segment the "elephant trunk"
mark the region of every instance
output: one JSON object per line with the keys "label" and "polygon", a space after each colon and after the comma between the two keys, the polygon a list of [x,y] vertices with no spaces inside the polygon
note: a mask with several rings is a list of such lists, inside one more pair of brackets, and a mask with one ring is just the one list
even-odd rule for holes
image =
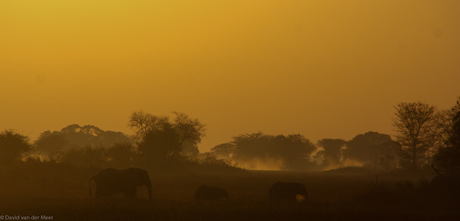
{"label": "elephant trunk", "polygon": [[151,201],[152,197],[152,185],[149,177],[148,176],[145,184],[145,186],[146,186],[148,190],[149,198]]}
{"label": "elephant trunk", "polygon": [[153,199],[152,198],[152,188],[148,188],[149,200]]}

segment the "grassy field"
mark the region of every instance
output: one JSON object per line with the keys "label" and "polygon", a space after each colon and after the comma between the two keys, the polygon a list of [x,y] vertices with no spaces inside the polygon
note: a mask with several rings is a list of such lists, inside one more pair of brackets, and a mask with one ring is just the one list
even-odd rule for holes
{"label": "grassy field", "polygon": [[[57,180],[36,182],[13,187],[6,182],[0,185],[0,218],[27,218],[39,220],[86,220],[460,220],[460,204],[455,200],[446,200],[431,193],[428,180],[432,177],[411,176],[396,174],[383,174],[379,175],[361,174],[316,173],[252,171],[247,173],[231,175],[195,175],[157,176],[150,174],[153,185],[153,200],[146,199],[146,189],[142,187],[138,189],[139,199],[131,201],[117,195],[112,199],[97,200],[88,196],[88,187],[89,173],[72,174],[56,185]],[[309,193],[308,202],[301,207],[279,206],[269,209],[268,198],[268,189],[276,181],[300,182],[305,185]],[[228,191],[230,199],[217,202],[202,202],[192,199],[196,189],[203,184],[219,186]],[[11,192],[5,191],[8,187],[12,188]]]}

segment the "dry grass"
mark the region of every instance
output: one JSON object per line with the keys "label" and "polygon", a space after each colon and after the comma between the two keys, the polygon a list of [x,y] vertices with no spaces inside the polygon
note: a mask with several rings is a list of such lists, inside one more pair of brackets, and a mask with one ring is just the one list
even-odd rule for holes
{"label": "dry grass", "polygon": [[[265,171],[231,175],[213,175],[151,176],[154,192],[152,201],[141,199],[130,201],[120,197],[98,200],[88,197],[88,182],[91,172],[83,172],[61,181],[59,185],[42,181],[29,181],[33,186],[24,191],[20,192],[28,184],[22,184],[13,189],[11,183],[0,185],[0,215],[21,215],[25,216],[40,215],[53,216],[53,220],[460,220],[459,204],[450,201],[444,202],[429,192],[429,183],[425,180],[403,176],[348,175],[316,173],[276,172]],[[308,202],[303,206],[298,207],[282,206],[270,209],[268,205],[268,189],[275,181],[290,181],[303,183],[309,192]],[[231,200],[215,202],[200,202],[193,199],[194,192],[202,184],[219,186],[227,190]],[[139,187],[139,195],[145,197],[145,189]],[[42,186],[42,183],[53,186],[53,188]],[[38,194],[45,190],[47,194]],[[4,188],[12,188],[9,192]]]}

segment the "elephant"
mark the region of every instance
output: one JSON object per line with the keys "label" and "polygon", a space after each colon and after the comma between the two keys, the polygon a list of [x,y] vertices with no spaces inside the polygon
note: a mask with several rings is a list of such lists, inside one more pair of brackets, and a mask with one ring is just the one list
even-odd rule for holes
{"label": "elephant", "polygon": [[[123,170],[119,170],[112,168],[108,168],[101,171],[96,175],[89,179],[90,184],[92,179],[96,184],[96,189],[95,194],[96,198],[105,197],[109,197],[115,194],[122,193],[129,199],[135,199],[137,192],[137,186],[146,186],[148,191],[149,199],[153,198],[152,197],[152,187],[150,179],[147,171],[142,169],[136,168],[130,168]],[[92,195],[90,185],[89,190],[89,195]]]}
{"label": "elephant", "polygon": [[306,202],[308,195],[307,191],[304,185],[300,183],[290,182],[291,183],[277,182],[270,187],[268,195],[270,201],[273,202],[294,202],[301,203]]}
{"label": "elephant", "polygon": [[227,199],[229,198],[228,194],[226,190],[216,186],[212,186],[202,185],[197,190],[195,194],[195,198],[199,200],[214,200]]}

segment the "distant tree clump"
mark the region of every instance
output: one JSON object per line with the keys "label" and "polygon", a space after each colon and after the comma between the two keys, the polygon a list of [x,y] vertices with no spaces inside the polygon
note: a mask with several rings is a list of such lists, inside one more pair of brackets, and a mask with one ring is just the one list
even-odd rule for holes
{"label": "distant tree clump", "polygon": [[27,136],[22,135],[11,130],[6,130],[0,133],[0,164],[4,166],[10,166],[19,161],[20,161],[23,156],[31,151],[32,147]]}
{"label": "distant tree clump", "polygon": [[365,165],[375,167],[379,167],[382,169],[388,169],[396,167],[397,152],[399,145],[397,142],[393,141],[389,135],[370,131],[363,134],[359,134],[352,139],[346,143],[346,147],[343,152],[344,152],[344,159],[357,160]]}
{"label": "distant tree clump", "polygon": [[37,140],[34,143],[36,151],[40,152],[42,154],[46,154],[50,156],[55,155],[61,152],[65,149],[65,147],[69,145],[69,141],[65,135],[66,134],[56,131],[46,131],[42,133],[41,133]]}
{"label": "distant tree clump", "polygon": [[237,165],[247,165],[244,167],[251,169],[259,169],[261,168],[288,170],[304,170],[311,167],[310,156],[316,149],[315,145],[303,136],[299,134],[294,134],[286,136],[282,135],[272,136],[274,135],[265,135],[260,132],[259,133],[245,134],[233,137],[233,139],[230,143],[221,144],[211,149],[211,152],[216,156],[229,159],[239,164]]}
{"label": "distant tree clump", "polygon": [[118,143],[129,143],[131,142],[128,136],[120,132],[109,131],[105,131],[95,126],[91,125],[80,126],[77,124],[72,124],[58,131],[46,131],[42,133],[34,143],[37,151],[44,154],[51,154],[63,152],[74,147],[80,148],[87,147],[110,147]]}
{"label": "distant tree clump", "polygon": [[94,147],[88,146],[80,148],[81,147],[73,147],[65,151],[55,155],[52,160],[59,162],[65,163],[69,163],[75,166],[82,168],[106,168],[108,167],[122,169],[135,166],[137,165],[137,153],[134,147],[131,143],[118,143],[108,148],[100,147]]}
{"label": "distant tree clump", "polygon": [[318,158],[320,158],[322,162],[322,167],[327,167],[335,165],[339,165],[342,160],[343,156],[343,150],[345,146],[346,142],[345,140],[341,139],[322,139],[317,142],[317,146],[322,148],[324,149],[320,151],[316,154]]}
{"label": "distant tree clump", "polygon": [[91,125],[80,126],[77,124],[72,124],[58,131],[46,131],[41,134],[34,143],[34,154],[49,160],[58,162],[69,163],[79,167],[93,167],[97,168],[110,167],[122,168],[132,166],[135,153],[131,139],[125,133],[110,131],[105,131],[95,126]]}
{"label": "distant tree clump", "polygon": [[430,151],[434,146],[437,140],[437,133],[434,129],[435,115],[437,108],[433,106],[421,102],[411,103],[403,102],[394,107],[396,108],[395,117],[393,120],[393,125],[397,133],[396,138],[400,145],[399,154],[401,158],[401,166],[408,168],[417,169],[427,162]]}
{"label": "distant tree clump", "polygon": [[216,146],[211,149],[210,153],[217,158],[222,159],[230,159],[232,158],[235,151],[235,146],[231,143],[224,143]]}

